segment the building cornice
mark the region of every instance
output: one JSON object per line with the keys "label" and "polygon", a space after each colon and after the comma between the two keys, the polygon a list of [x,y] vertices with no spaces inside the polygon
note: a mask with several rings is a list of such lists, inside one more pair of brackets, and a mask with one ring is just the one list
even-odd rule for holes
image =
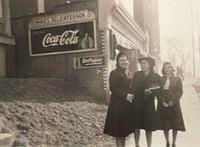
{"label": "building cornice", "polygon": [[138,38],[140,38],[144,40],[146,40],[146,36],[144,32],[137,23],[134,19],[127,11],[123,5],[119,0],[115,8],[117,10],[115,11],[118,15],[117,14],[118,18],[120,15],[122,19],[121,19],[124,24],[128,24],[129,29],[133,30],[131,31],[137,34],[138,36]]}
{"label": "building cornice", "polygon": [[128,40],[132,42],[133,46],[133,48],[141,50],[141,52],[145,51],[146,49],[147,37],[145,33],[140,27],[134,19],[127,11],[124,7],[122,3],[118,0],[109,0],[109,2],[105,0],[99,0],[99,29],[101,30],[110,29],[114,29],[117,31]]}
{"label": "building cornice", "polygon": [[109,0],[109,2],[106,0],[101,0],[97,1],[99,2],[99,28],[100,30],[107,29],[109,25],[109,23],[112,23],[112,18],[114,17],[118,17],[118,19],[120,18],[124,25],[127,25],[124,27],[129,27],[129,30],[136,34],[141,40],[146,40],[146,36],[142,29],[140,27],[134,19],[127,11],[124,7],[122,3],[118,0]]}

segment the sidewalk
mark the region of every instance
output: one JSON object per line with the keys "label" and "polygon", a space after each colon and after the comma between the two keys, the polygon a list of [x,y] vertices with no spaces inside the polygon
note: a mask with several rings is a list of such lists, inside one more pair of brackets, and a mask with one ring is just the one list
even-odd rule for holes
{"label": "sidewalk", "polygon": [[[184,82],[184,93],[181,102],[183,114],[184,119],[186,128],[186,132],[181,132],[178,134],[177,143],[177,147],[200,147],[200,99],[197,94],[197,93],[193,87],[192,86],[193,80],[189,80],[189,81]],[[152,147],[165,147],[165,141],[163,133],[160,131],[156,131],[153,135]],[[145,134],[143,130],[141,133],[140,143],[141,147],[146,147],[147,145],[146,146]],[[133,136],[130,136],[127,140],[127,147],[135,147],[134,140]]]}

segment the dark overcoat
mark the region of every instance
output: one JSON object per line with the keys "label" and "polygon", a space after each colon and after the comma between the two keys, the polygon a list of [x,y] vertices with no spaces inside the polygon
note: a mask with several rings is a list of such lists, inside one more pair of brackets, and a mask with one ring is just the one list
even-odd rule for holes
{"label": "dark overcoat", "polygon": [[145,72],[139,71],[137,72],[136,72],[133,78],[133,82],[132,93],[134,94],[134,98],[133,105],[134,110],[133,114],[137,113],[136,114],[136,117],[133,118],[133,128],[142,129],[149,131],[154,131],[156,130],[158,125],[157,116],[155,105],[155,97],[160,98],[160,88],[153,90],[152,89],[152,94],[148,95],[145,94],[145,89],[149,88],[156,85],[160,87],[161,85],[160,76],[157,74],[153,72],[150,72],[146,77],[144,73]]}
{"label": "dark overcoat", "polygon": [[110,84],[111,97],[110,102],[108,108],[105,124],[104,129],[104,133],[110,135],[114,137],[125,137],[129,135],[132,131],[132,121],[131,117],[133,117],[131,111],[132,113],[132,104],[127,101],[126,98],[127,94],[130,93],[130,90],[132,79],[128,77],[125,73],[125,70],[118,68],[111,72],[109,80]]}
{"label": "dark overcoat", "polygon": [[[169,89],[167,92],[162,88],[162,95],[158,103],[158,113],[160,120],[160,129],[163,130],[167,130],[171,129],[176,130],[185,131],[185,127],[183,117],[181,108],[180,104],[180,100],[183,94],[182,81],[179,77],[173,76],[171,76],[170,79],[170,84]],[[173,105],[173,106],[165,108],[162,103],[164,102],[167,102],[172,101]],[[161,78],[162,87],[165,85],[167,79],[165,76]]]}

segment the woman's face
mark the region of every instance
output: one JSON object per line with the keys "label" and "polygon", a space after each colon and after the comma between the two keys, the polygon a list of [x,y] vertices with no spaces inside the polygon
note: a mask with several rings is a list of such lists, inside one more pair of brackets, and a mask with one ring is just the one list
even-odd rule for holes
{"label": "woman's face", "polygon": [[140,64],[141,64],[141,67],[142,71],[149,71],[150,69],[150,63],[149,65],[148,61],[144,60],[142,60]]}
{"label": "woman's face", "polygon": [[164,73],[167,74],[171,74],[173,69],[172,70],[172,66],[170,64],[166,64],[165,66],[164,64]]}
{"label": "woman's face", "polygon": [[118,59],[118,63],[121,68],[126,69],[128,68],[129,64],[129,62],[126,56],[122,56]]}

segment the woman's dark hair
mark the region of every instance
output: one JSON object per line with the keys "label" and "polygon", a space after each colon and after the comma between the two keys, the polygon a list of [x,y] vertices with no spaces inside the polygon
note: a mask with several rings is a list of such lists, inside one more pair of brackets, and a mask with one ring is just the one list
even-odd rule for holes
{"label": "woman's dark hair", "polygon": [[155,60],[153,58],[149,57],[142,57],[144,58],[140,58],[138,61],[140,62],[140,65],[143,60],[144,60],[148,62],[150,66],[150,71],[153,72],[154,72]]}
{"label": "woman's dark hair", "polygon": [[170,65],[172,69],[171,75],[174,75],[175,70],[174,69],[174,68],[171,63],[172,62],[164,62],[163,65],[162,70],[162,74],[165,75],[166,74],[164,70],[165,70],[165,66],[168,65]]}
{"label": "woman's dark hair", "polygon": [[116,60],[116,67],[119,68],[120,68],[119,62],[119,58],[123,56],[125,56],[129,61],[129,58],[127,54],[123,52],[121,52],[117,55]]}

